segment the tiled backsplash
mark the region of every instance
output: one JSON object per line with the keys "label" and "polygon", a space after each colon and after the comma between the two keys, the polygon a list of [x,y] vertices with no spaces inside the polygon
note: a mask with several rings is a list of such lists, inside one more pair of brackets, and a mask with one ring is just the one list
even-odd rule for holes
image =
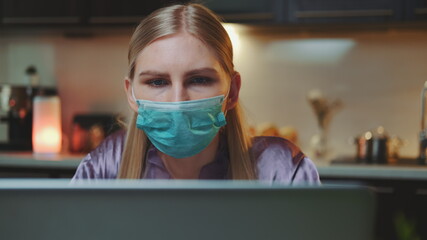
{"label": "tiled backsplash", "polygon": [[[249,120],[254,125],[272,121],[278,126],[292,125],[298,130],[301,147],[310,155],[309,141],[317,130],[316,121],[305,95],[312,89],[320,89],[327,97],[341,99],[344,105],[343,109],[333,117],[330,132],[331,142],[336,155],[355,155],[355,146],[349,143],[350,138],[381,125],[391,134],[407,140],[409,144],[401,149],[401,154],[407,156],[416,156],[418,151],[417,137],[420,124],[420,91],[427,78],[427,32],[396,30],[369,32],[287,33],[283,30],[235,26],[237,37],[235,60],[236,69],[241,73],[243,82],[241,98]],[[35,65],[39,71],[44,85],[57,86],[62,100],[64,131],[68,134],[72,116],[79,112],[111,112],[127,114],[128,109],[123,89],[123,78],[127,71],[127,45],[130,37],[130,33],[96,35],[90,38],[65,38],[58,34],[34,35],[12,35],[0,36],[0,83],[24,84],[24,70],[29,65]]]}

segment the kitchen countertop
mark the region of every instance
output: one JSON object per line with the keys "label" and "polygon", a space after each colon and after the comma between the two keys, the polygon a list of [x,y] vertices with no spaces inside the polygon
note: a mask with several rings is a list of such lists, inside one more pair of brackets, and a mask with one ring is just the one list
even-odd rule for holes
{"label": "kitchen countertop", "polygon": [[76,169],[80,162],[84,157],[84,155],[58,154],[60,155],[37,155],[31,152],[0,152],[0,168],[8,167],[11,168],[42,168],[63,169],[67,169],[71,170]]}
{"label": "kitchen countertop", "polygon": [[[396,179],[417,180],[427,180],[427,166],[413,165],[383,165],[361,164],[342,163],[330,164],[320,163],[315,162],[321,177],[354,178]],[[42,168],[47,169],[52,169],[75,170],[85,155],[80,155],[62,154],[53,156],[43,155],[36,155],[31,152],[0,152],[0,168],[31,168],[38,169]]]}
{"label": "kitchen countertop", "polygon": [[383,165],[361,164],[333,164],[327,165],[317,166],[318,170],[320,176],[328,177],[347,178],[357,178],[394,179],[417,180],[427,180],[427,166],[409,165]]}

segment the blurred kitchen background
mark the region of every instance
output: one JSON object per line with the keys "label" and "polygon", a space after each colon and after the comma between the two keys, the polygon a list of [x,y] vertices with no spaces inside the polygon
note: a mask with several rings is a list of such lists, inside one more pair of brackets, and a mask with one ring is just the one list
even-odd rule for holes
{"label": "blurred kitchen background", "polygon": [[[400,155],[414,158],[418,156],[421,106],[420,94],[427,76],[427,1],[382,0],[368,1],[317,1],[313,0],[225,1],[205,0],[206,4],[225,18],[235,49],[235,66],[242,76],[241,100],[245,108],[250,124],[255,127],[270,124],[293,129],[298,134],[298,145],[311,156],[310,141],[319,130],[315,114],[308,100],[308,94],[313,90],[322,93],[325,98],[341,101],[341,108],[333,114],[329,128],[329,145],[332,150],[331,157],[354,156],[356,149],[353,138],[382,125],[390,136],[398,136],[404,143],[400,150]],[[123,88],[123,79],[127,73],[127,49],[129,40],[138,19],[146,13],[168,1],[122,1],[94,0],[88,1],[72,0],[60,1],[0,0],[0,84],[29,85],[25,72],[29,66],[35,66],[40,77],[40,85],[57,87],[62,107],[62,126],[65,137],[70,137],[73,118],[76,114],[108,113],[126,116],[129,112]],[[0,124],[0,140],[7,138],[5,126]]]}

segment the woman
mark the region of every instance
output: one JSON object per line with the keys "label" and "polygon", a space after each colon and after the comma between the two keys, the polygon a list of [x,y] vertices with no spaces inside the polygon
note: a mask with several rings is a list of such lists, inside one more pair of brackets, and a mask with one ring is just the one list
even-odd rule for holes
{"label": "woman", "polygon": [[96,149],[85,157],[76,172],[74,179],[92,178],[97,179],[109,178],[186,179],[256,179],[289,183],[294,182],[319,183],[319,177],[314,164],[295,146],[285,139],[274,137],[258,137],[251,139],[245,126],[238,100],[241,81],[239,73],[234,70],[231,42],[218,17],[206,8],[198,4],[175,5],[157,10],[142,21],[131,38],[128,55],[129,63],[128,77],[124,81],[125,89],[130,107],[134,112],[126,132],[119,132],[108,138]]}

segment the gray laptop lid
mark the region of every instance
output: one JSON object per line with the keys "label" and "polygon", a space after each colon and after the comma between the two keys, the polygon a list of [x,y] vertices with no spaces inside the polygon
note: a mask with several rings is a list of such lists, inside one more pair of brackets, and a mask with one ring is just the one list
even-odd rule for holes
{"label": "gray laptop lid", "polygon": [[91,239],[148,239],[153,240],[162,239],[218,239],[246,240],[283,239],[305,240],[312,239],[325,239],[367,240],[373,238],[374,207],[374,196],[367,188],[353,186],[294,186],[272,185],[258,182],[204,181],[109,181],[103,182],[70,184],[61,180],[29,181],[0,180],[0,238],[5,240],[36,239],[44,240]]}

